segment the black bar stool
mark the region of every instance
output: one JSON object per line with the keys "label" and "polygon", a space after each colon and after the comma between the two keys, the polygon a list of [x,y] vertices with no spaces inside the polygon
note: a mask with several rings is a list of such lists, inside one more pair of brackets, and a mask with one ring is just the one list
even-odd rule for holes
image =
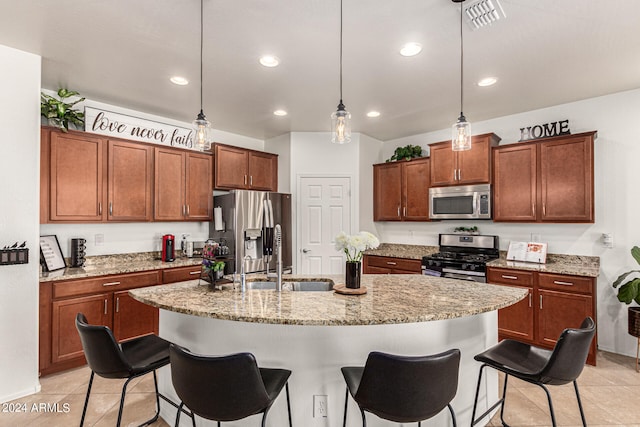
{"label": "black bar stool", "polygon": [[[218,422],[218,427],[222,421],[236,421],[262,412],[262,427],[265,426],[267,413],[284,387],[286,391],[289,427],[292,427],[288,380],[291,374],[291,370],[258,368],[255,357],[250,353],[240,353],[218,357],[197,355],[172,343],[170,347],[171,373],[173,385],[181,401],[179,408],[188,407],[191,412],[183,411],[190,416],[195,427],[195,415]],[[179,409],[175,425],[179,425],[180,411]]]}
{"label": "black bar stool", "polygon": [[[503,418],[504,406],[509,375],[539,386],[545,391],[549,406],[552,425],[556,427],[556,422],[551,397],[546,385],[562,385],[573,382],[583,426],[587,426],[576,380],[582,371],[588,355],[591,342],[595,334],[595,322],[588,316],[582,323],[579,329],[565,329],[561,334],[555,346],[553,351],[540,348],[514,340],[505,339],[496,345],[474,357],[478,361],[483,363],[480,369],[472,415],[472,426],[479,422],[500,404],[500,416],[503,426],[508,426]],[[488,366],[505,373],[505,377],[502,398],[484,413],[475,419],[478,397],[483,369]]]}
{"label": "black bar stool", "polygon": [[363,427],[366,427],[365,411],[370,412],[381,418],[399,423],[418,422],[419,427],[422,421],[433,417],[447,407],[450,411],[454,427],[456,426],[456,418],[450,403],[457,391],[460,350],[453,349],[446,352],[434,355],[416,357],[395,355],[378,352],[370,352],[364,367],[345,367],[341,368],[347,387],[345,401],[343,427],[346,427],[348,397],[350,393],[359,406],[362,417]]}
{"label": "black bar stool", "polygon": [[169,342],[155,335],[147,335],[118,344],[111,330],[107,326],[89,324],[84,314],[78,313],[75,321],[87,362],[92,371],[89,382],[82,414],[80,425],[82,427],[84,423],[93,381],[95,373],[102,378],[127,379],[123,386],[116,426],[120,427],[127,385],[133,379],[153,371],[157,410],[154,417],[145,422],[140,426],[148,425],[156,421],[159,416],[161,398],[177,408],[176,404],[158,392],[157,380],[155,370],[169,363]]}

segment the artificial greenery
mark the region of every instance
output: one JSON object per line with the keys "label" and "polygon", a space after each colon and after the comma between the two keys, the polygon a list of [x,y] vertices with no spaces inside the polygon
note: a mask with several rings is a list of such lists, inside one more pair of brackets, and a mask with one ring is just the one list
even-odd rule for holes
{"label": "artificial greenery", "polygon": [[212,267],[213,271],[221,271],[223,270],[225,266],[225,262],[221,261],[218,261],[214,263]]}
{"label": "artificial greenery", "polygon": [[396,148],[394,153],[391,157],[387,162],[399,160],[410,160],[413,158],[422,157],[422,147],[417,145],[416,146],[410,145],[406,145],[408,146]]}
{"label": "artificial greenery", "polygon": [[[640,277],[635,276],[623,283],[622,282],[634,273],[640,273],[640,270],[632,270],[620,275],[615,281],[612,286],[616,288],[620,285],[617,296],[618,300],[629,305],[633,300],[640,305]],[[631,250],[631,254],[638,264],[640,264],[640,249],[638,246],[634,246]]]}
{"label": "artificial greenery", "polygon": [[70,103],[65,102],[66,99],[75,96],[79,96],[78,92],[62,88],[58,90],[57,94],[60,100],[41,92],[41,115],[48,119],[49,123],[59,128],[64,132],[68,131],[70,123],[77,128],[81,128],[84,124],[84,114],[82,111],[73,109],[74,105],[85,100],[84,96]]}

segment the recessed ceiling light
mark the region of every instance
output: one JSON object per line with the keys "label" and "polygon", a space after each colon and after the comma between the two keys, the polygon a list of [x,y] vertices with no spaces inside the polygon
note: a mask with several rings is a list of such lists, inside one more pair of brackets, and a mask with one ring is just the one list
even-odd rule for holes
{"label": "recessed ceiling light", "polygon": [[275,67],[279,65],[279,59],[275,56],[270,55],[266,55],[261,57],[259,61],[261,65],[262,65],[266,67]]}
{"label": "recessed ceiling light", "polygon": [[497,78],[493,77],[488,77],[480,80],[477,84],[482,87],[490,86],[496,83],[497,82]]}
{"label": "recessed ceiling light", "polygon": [[418,43],[412,42],[405,44],[400,50],[400,54],[407,57],[414,56],[421,52],[422,48],[422,45]]}
{"label": "recessed ceiling light", "polygon": [[171,82],[177,85],[186,85],[190,82],[185,78],[180,76],[172,76],[170,79]]}
{"label": "recessed ceiling light", "polygon": [[375,118],[379,117],[381,113],[377,111],[371,111],[366,114],[366,116],[371,118]]}
{"label": "recessed ceiling light", "polygon": [[273,114],[277,116],[286,116],[288,114],[287,111],[279,109],[274,111]]}

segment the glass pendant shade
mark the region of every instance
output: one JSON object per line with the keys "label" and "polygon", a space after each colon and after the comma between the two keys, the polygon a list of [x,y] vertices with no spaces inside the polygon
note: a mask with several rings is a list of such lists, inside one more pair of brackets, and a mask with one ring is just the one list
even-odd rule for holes
{"label": "glass pendant shade", "polygon": [[471,149],[471,126],[462,113],[457,122],[453,125],[452,130],[452,151],[465,151]]}
{"label": "glass pendant shade", "polygon": [[331,141],[332,143],[341,144],[349,143],[351,140],[351,114],[347,111],[341,102],[337,110],[331,114],[332,126],[332,132]]}
{"label": "glass pendant shade", "polygon": [[195,148],[201,151],[210,150],[213,138],[212,133],[211,123],[207,120],[202,110],[201,110],[196,119],[192,122],[194,133],[193,144]]}

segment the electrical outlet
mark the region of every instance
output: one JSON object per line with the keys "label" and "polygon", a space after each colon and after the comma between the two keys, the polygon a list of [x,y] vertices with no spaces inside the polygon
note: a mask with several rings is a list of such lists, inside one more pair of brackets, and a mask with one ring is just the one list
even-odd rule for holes
{"label": "electrical outlet", "polygon": [[328,411],[327,405],[327,401],[328,395],[313,395],[313,418],[326,418]]}
{"label": "electrical outlet", "polygon": [[95,244],[95,246],[103,246],[104,244],[104,234],[95,234],[94,238]]}

